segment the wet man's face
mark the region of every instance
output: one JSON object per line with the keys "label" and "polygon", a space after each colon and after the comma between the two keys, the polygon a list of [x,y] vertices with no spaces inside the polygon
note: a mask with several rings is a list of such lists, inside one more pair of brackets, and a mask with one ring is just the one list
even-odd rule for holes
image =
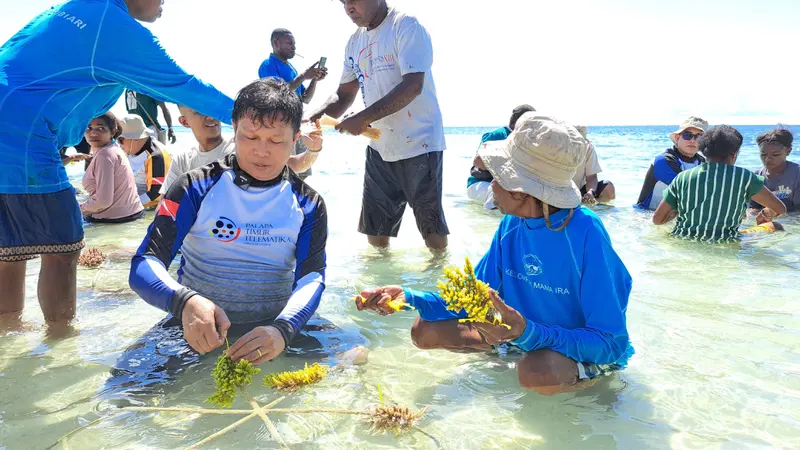
{"label": "wet man's face", "polygon": [[161,17],[163,11],[161,6],[164,4],[164,0],[126,0],[131,16],[138,20],[151,23],[154,22]]}
{"label": "wet man's face", "polygon": [[368,27],[378,13],[383,0],[341,0],[347,15],[358,27]]}

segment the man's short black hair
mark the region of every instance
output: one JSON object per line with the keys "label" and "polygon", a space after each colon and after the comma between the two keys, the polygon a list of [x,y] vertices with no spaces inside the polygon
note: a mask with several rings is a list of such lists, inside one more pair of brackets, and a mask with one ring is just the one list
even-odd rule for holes
{"label": "man's short black hair", "polygon": [[517,106],[513,111],[509,123],[509,128],[513,130],[515,127],[516,123],[521,116],[528,112],[536,112],[535,108],[527,104]]}
{"label": "man's short black hair", "polygon": [[787,148],[788,149],[792,147],[793,139],[793,134],[787,127],[779,126],[778,128],[765,132],[759,135],[756,140],[759,147],[768,144],[777,144]]}
{"label": "man's short black hair", "polygon": [[736,153],[740,150],[743,140],[741,133],[733,127],[726,125],[718,125],[712,127],[708,130],[699,138],[697,143],[699,151],[703,153],[708,158],[722,160]]}
{"label": "man's short black hair", "polygon": [[246,117],[259,124],[271,123],[278,120],[292,126],[295,133],[299,131],[303,112],[302,101],[295,91],[290,89],[289,84],[277,78],[269,77],[254,82],[246,86],[238,93],[233,108],[232,119],[235,124],[241,119]]}
{"label": "man's short black hair", "polygon": [[270,40],[272,42],[277,39],[283,37],[287,36],[292,35],[291,31],[285,28],[278,28],[274,30],[273,29]]}

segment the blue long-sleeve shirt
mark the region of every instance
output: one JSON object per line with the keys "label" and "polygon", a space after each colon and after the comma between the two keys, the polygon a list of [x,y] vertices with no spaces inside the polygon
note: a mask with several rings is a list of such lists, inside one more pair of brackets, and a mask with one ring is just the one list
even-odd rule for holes
{"label": "blue long-sleeve shirt", "polygon": [[108,111],[117,101],[126,87],[162,101],[185,104],[205,114],[230,124],[233,104],[232,99],[184,71],[170,58],[152,33],[129,15],[125,0],[72,0],[46,11],[35,18],[0,48],[0,161],[0,193],[5,194],[57,192],[70,186],[59,155],[60,148],[79,143],[90,120]]}
{"label": "blue long-sleeve shirt", "polygon": [[[548,230],[543,219],[523,219],[507,215],[502,220],[489,250],[475,267],[476,276],[491,286],[509,306],[517,310],[528,321],[524,333],[512,343],[526,351],[549,348],[577,361],[604,364],[616,363],[624,365],[633,353],[626,326],[626,309],[633,282],[626,268],[612,247],[609,237],[600,219],[589,210],[582,207],[576,210],[568,226],[560,232]],[[428,321],[449,320],[465,316],[447,310],[441,297],[435,293],[406,289],[406,301],[417,308],[421,318]],[[561,211],[551,216],[551,224],[556,229],[569,212]]]}
{"label": "blue long-sleeve shirt", "polygon": [[[131,288],[150,304],[179,317],[187,300],[198,293],[223,308],[232,323],[258,323],[270,320],[282,333],[287,343],[299,332],[318,308],[325,285],[325,250],[327,238],[327,216],[323,199],[288,169],[277,179],[267,182],[257,182],[239,168],[234,154],[222,160],[189,172],[174,182],[162,200],[153,223],[132,262],[129,280]],[[168,269],[180,248],[182,255],[177,282],[169,275]]]}

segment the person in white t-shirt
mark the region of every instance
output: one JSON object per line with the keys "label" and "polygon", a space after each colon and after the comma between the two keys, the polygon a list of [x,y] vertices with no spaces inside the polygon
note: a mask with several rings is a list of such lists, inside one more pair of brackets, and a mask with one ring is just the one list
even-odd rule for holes
{"label": "person in white t-shirt", "polygon": [[[598,174],[602,172],[598,156],[593,144],[589,142],[588,150],[586,160],[578,166],[573,180],[577,187],[579,187],[582,195],[582,203],[591,205],[597,203],[604,203],[615,199],[615,187],[609,180],[602,180],[598,181]],[[587,136],[587,127],[583,126],[575,126],[585,139]]]}
{"label": "person in white t-shirt", "polygon": [[[233,138],[224,139],[222,135],[221,122],[211,117],[203,115],[184,105],[178,105],[181,114],[179,121],[185,128],[190,128],[198,144],[189,151],[173,156],[171,167],[161,190],[162,194],[166,193],[170,185],[183,174],[222,159],[226,156],[235,152],[235,147]],[[299,139],[295,149],[295,153],[301,153],[291,157],[288,163],[289,167],[303,179],[317,158],[320,150],[309,150],[305,143],[305,139]],[[321,134],[321,131],[313,131],[312,135]]]}
{"label": "person in white t-shirt", "polygon": [[345,12],[359,28],[351,37],[346,47],[344,70],[337,93],[321,109],[311,116],[312,121],[326,114],[335,117],[341,117],[353,103],[360,90],[366,109],[341,121],[336,130],[358,136],[371,126],[383,132],[380,139],[371,141],[366,152],[365,180],[359,229],[375,247],[388,247],[390,237],[397,237],[406,204],[412,206],[418,229],[429,248],[444,249],[447,245],[448,230],[442,206],[442,151],[446,148],[442,120],[431,70],[433,59],[432,43],[429,34],[416,18],[388,7],[385,0],[342,0]]}

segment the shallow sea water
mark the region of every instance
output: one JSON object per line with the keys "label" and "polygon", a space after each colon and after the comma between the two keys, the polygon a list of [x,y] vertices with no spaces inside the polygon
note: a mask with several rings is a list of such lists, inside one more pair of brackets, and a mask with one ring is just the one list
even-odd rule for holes
{"label": "shallow sea water", "polygon": [[[324,325],[312,333],[322,347],[282,357],[261,367],[265,372],[301,369],[306,362],[321,361],[335,367],[339,353],[362,344],[371,350],[366,366],[339,366],[323,383],[288,395],[279,407],[364,409],[381,401],[428,410],[419,425],[426,433],[373,436],[356,416],[314,415],[271,415],[280,433],[291,448],[444,448],[448,449],[525,448],[800,448],[800,305],[797,280],[800,273],[800,218],[782,218],[788,232],[749,236],[740,243],[723,245],[697,244],[670,238],[667,229],[651,226],[649,214],[632,209],[651,157],[668,146],[669,127],[590,127],[606,177],[616,183],[618,196],[613,206],[596,207],[635,283],[628,310],[628,326],[636,352],[628,368],[581,392],[547,397],[519,390],[513,359],[419,350],[412,346],[408,331],[416,315],[407,313],[385,317],[357,312],[351,301],[354,287],[399,283],[418,288],[432,288],[444,265],[460,264],[465,255],[477,261],[490,243],[500,216],[469,202],[463,188],[482,129],[449,129],[445,164],[445,208],[451,231],[449,252],[441,259],[431,255],[418,235],[409,213],[390,251],[376,251],[355,231],[360,208],[364,140],[326,134],[326,147],[308,181],[326,200],[329,216],[327,288],[315,323]],[[117,226],[86,226],[87,246],[100,247],[110,256],[100,269],[79,269],[78,320],[67,336],[47,336],[35,294],[39,262],[29,262],[24,329],[0,333],[0,449],[182,448],[196,442],[237,420],[235,416],[196,416],[119,411],[121,405],[204,407],[203,400],[215,390],[209,374],[218,352],[180,365],[167,356],[181,346],[178,338],[148,331],[165,316],[139,299],[127,286],[129,261],[153,215],[147,221]],[[202,448],[279,448],[264,424],[255,419]],[[753,137],[765,127],[741,127],[746,141],[739,164],[754,169],[759,163]],[[259,374],[249,391],[262,405],[282,396],[261,386]],[[185,151],[192,135],[181,132],[175,151]],[[80,185],[81,167],[68,167],[76,184]],[[59,438],[86,424],[92,424],[67,438],[65,448]],[[233,408],[249,408],[240,397]]]}

